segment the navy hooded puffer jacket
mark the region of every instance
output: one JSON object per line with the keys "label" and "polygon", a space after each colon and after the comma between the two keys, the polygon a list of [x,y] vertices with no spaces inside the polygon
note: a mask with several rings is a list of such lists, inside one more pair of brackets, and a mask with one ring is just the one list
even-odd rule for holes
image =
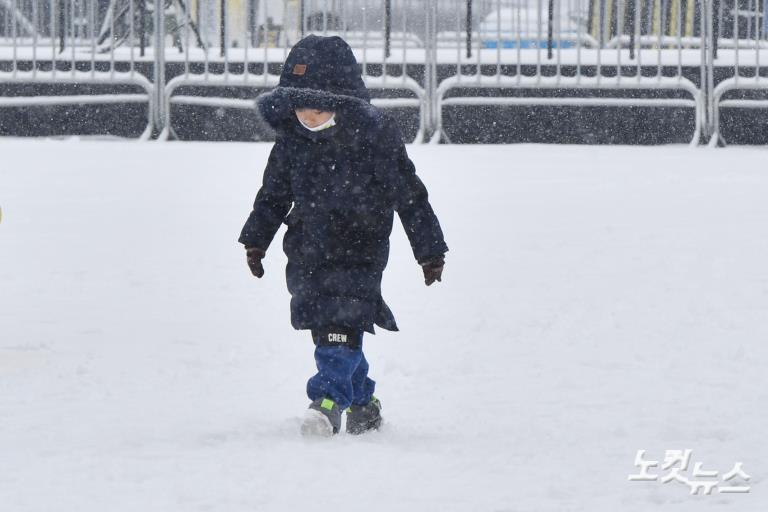
{"label": "navy hooded puffer jacket", "polygon": [[[247,247],[256,247],[266,250],[282,222],[289,226],[282,244],[288,259],[286,274],[291,299],[291,322],[295,329],[319,329],[335,327],[374,332],[374,324],[389,330],[398,330],[393,315],[381,296],[381,277],[387,262],[394,210],[398,212],[417,260],[421,263],[442,255],[448,250],[438,221],[428,201],[427,190],[417,175],[393,120],[371,105],[358,65],[349,46],[339,37],[322,37],[312,35],[301,40],[291,51],[283,67],[279,87],[257,98],[258,111],[278,134],[253,209],[244,226],[239,241]],[[294,110],[298,108],[311,108],[335,112],[337,125],[318,132],[310,132],[298,122]]]}

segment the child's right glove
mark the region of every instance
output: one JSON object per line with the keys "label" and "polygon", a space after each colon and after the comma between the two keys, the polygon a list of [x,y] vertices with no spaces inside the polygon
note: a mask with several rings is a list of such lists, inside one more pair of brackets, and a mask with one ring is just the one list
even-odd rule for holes
{"label": "child's right glove", "polygon": [[436,281],[441,281],[441,278],[444,265],[444,256],[439,256],[421,263],[425,279],[425,283],[428,287]]}
{"label": "child's right glove", "polygon": [[262,260],[265,255],[265,251],[259,248],[251,247],[246,249],[247,259],[247,263],[252,273],[255,277],[260,278],[264,275],[264,269],[262,264]]}

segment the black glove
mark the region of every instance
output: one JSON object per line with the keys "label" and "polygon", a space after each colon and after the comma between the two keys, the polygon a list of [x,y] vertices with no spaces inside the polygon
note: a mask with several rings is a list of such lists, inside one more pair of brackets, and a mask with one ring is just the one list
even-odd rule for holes
{"label": "black glove", "polygon": [[444,265],[444,256],[439,256],[421,263],[425,279],[425,283],[428,287],[436,281],[441,281],[441,278]]}
{"label": "black glove", "polygon": [[251,272],[255,277],[260,278],[264,275],[264,269],[262,264],[262,260],[265,255],[265,251],[259,248],[251,247],[246,249],[247,259],[247,263],[249,267]]}

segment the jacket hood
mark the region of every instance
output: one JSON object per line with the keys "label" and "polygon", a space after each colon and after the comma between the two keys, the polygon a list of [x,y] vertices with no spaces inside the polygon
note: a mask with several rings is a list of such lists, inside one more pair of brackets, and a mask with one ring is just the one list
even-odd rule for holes
{"label": "jacket hood", "polygon": [[350,106],[367,106],[370,102],[370,97],[361,76],[360,69],[352,51],[348,44],[339,36],[325,37],[310,34],[297,43],[291,50],[283,66],[278,87],[258,97],[256,103],[259,112],[266,122],[276,129],[282,128],[294,114],[296,108],[311,108],[328,111],[338,111]]}

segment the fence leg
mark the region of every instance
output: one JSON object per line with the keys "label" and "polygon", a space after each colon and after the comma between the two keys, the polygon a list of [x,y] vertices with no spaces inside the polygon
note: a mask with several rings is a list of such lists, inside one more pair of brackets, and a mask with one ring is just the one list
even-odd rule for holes
{"label": "fence leg", "polygon": [[713,95],[714,89],[714,54],[715,36],[713,24],[713,0],[703,0],[700,4],[700,20],[702,44],[701,49],[701,81],[700,88],[704,103],[704,109],[702,121],[702,130],[700,143],[705,144],[718,139],[716,132],[715,107]]}
{"label": "fence leg", "polygon": [[719,100],[714,96],[714,77],[715,59],[717,55],[719,32],[719,25],[715,26],[714,3],[715,0],[707,0],[707,25],[710,31],[709,38],[709,44],[707,53],[708,59],[705,65],[707,69],[707,77],[706,98],[708,113],[710,145],[718,147],[725,147],[725,140],[719,135],[719,108],[718,104]]}
{"label": "fence leg", "polygon": [[155,121],[155,128],[157,132],[163,132],[166,127],[166,117],[165,112],[166,108],[165,91],[166,82],[165,73],[165,24],[164,1],[156,2],[154,17],[154,27],[155,31],[154,50],[154,99]]}
{"label": "fence leg", "polygon": [[424,85],[426,100],[426,123],[424,141],[430,141],[438,129],[437,96],[437,68],[436,64],[437,50],[437,4],[436,0],[427,0],[426,5],[426,21],[425,42]]}

